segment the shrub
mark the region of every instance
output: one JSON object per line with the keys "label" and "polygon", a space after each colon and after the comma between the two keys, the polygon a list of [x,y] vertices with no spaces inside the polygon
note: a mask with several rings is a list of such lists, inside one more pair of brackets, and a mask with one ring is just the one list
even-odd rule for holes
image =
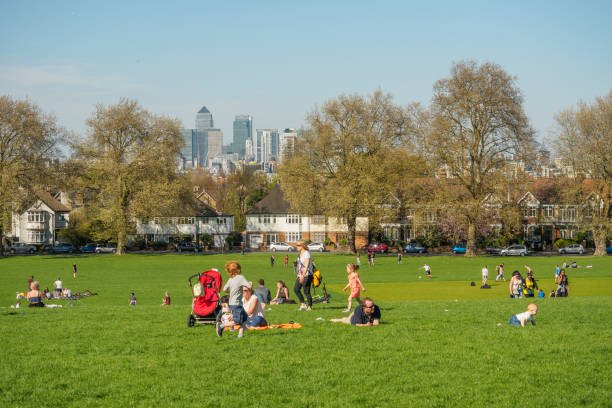
{"label": "shrub", "polygon": [[148,242],[148,248],[154,250],[167,250],[168,248],[168,244],[167,242],[159,241]]}
{"label": "shrub", "polygon": [[346,246],[347,244],[347,239],[345,238],[341,238],[339,242],[340,245],[342,246]]}
{"label": "shrub", "polygon": [[565,247],[574,243],[574,241],[569,239],[568,239],[561,238],[554,242],[554,244],[557,248],[561,248]]}
{"label": "shrub", "polygon": [[328,237],[326,237],[324,243],[322,243],[326,246],[334,245],[335,246],[334,242]]}

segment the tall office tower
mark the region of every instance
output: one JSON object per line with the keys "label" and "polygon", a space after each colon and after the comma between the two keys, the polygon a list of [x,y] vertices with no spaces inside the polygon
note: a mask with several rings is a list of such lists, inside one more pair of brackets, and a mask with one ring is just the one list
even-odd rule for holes
{"label": "tall office tower", "polygon": [[195,130],[191,129],[182,129],[183,141],[183,145],[181,149],[180,154],[185,164],[184,168],[187,169],[193,167],[194,163],[195,152],[194,146],[198,147],[195,138]]}
{"label": "tall office tower", "polygon": [[252,141],[252,117],[249,115],[236,115],[233,124],[233,144],[232,148],[233,152],[238,153],[239,157],[244,158],[246,151],[246,140],[251,139]]}
{"label": "tall office tower", "polygon": [[214,123],[212,113],[204,106],[196,113],[195,130],[195,137],[196,143],[194,146],[195,156],[197,156],[197,167],[205,167],[207,164],[207,159],[209,155],[208,151],[209,145],[209,138],[208,133],[210,129],[213,129]]}
{"label": "tall office tower", "polygon": [[281,162],[292,154],[295,150],[295,146],[297,139],[297,131],[293,128],[285,128],[280,136],[280,147],[279,162]]}
{"label": "tall office tower", "polygon": [[200,130],[213,128],[214,124],[212,114],[204,105],[196,115],[196,130]]}
{"label": "tall office tower", "polygon": [[254,144],[255,156],[255,160],[259,163],[266,163],[271,160],[276,160],[279,152],[279,133],[277,129],[257,129],[256,134],[256,139]]}
{"label": "tall office tower", "polygon": [[209,158],[221,156],[222,154],[222,149],[223,135],[221,129],[209,129],[207,131],[208,150],[208,154],[207,152]]}
{"label": "tall office tower", "polygon": [[245,146],[245,157],[247,162],[249,161],[253,161],[255,158],[253,146],[253,142],[251,139],[247,139]]}

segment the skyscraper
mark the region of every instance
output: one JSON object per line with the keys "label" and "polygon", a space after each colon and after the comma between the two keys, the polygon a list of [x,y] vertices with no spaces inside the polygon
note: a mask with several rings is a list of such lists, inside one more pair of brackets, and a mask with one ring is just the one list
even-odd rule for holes
{"label": "skyscraper", "polygon": [[185,169],[193,167],[194,163],[193,160],[195,156],[194,153],[195,153],[194,146],[197,146],[197,143],[195,139],[195,131],[192,129],[182,129],[183,141],[183,145],[181,149],[181,156],[185,164]]}
{"label": "skyscraper", "polygon": [[256,134],[256,139],[254,144],[255,156],[255,160],[259,163],[266,163],[271,160],[276,160],[279,152],[279,134],[278,129],[257,129]]}
{"label": "skyscraper", "polygon": [[293,128],[285,128],[280,136],[280,146],[279,151],[280,149],[278,161],[281,162],[293,153],[295,149],[295,144],[298,136],[297,131]]}
{"label": "skyscraper", "polygon": [[222,145],[223,137],[221,129],[209,129],[205,132],[207,132],[208,150],[207,154],[209,158],[220,156],[222,155]]}
{"label": "skyscraper", "polygon": [[195,137],[194,154],[197,158],[197,163],[198,167],[205,167],[207,163],[207,159],[209,155],[209,136],[208,134],[209,130],[213,129],[214,123],[212,113],[204,106],[196,113],[195,130]]}
{"label": "skyscraper", "polygon": [[213,128],[214,124],[212,114],[204,105],[196,115],[196,130],[200,130]]}
{"label": "skyscraper", "polygon": [[252,117],[249,115],[236,115],[233,124],[233,139],[232,148],[233,152],[238,153],[239,157],[244,158],[246,153],[246,140],[251,139],[252,141]]}

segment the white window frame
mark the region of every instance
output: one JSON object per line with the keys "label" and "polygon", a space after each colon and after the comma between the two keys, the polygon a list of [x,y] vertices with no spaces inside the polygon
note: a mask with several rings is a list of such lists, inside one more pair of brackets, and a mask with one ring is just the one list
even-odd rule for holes
{"label": "white window frame", "polygon": [[299,232],[287,232],[286,235],[286,241],[289,242],[296,242],[300,240],[301,240],[301,233]]}

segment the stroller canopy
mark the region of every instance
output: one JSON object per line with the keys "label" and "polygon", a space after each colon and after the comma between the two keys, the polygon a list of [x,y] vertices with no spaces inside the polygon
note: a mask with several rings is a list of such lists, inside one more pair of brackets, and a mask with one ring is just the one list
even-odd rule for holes
{"label": "stroller canopy", "polygon": [[198,296],[196,296],[193,306],[193,312],[200,316],[207,316],[214,312],[219,298],[218,292],[219,294],[223,283],[219,272],[215,270],[209,270],[199,274],[199,282],[202,286],[202,293]]}

